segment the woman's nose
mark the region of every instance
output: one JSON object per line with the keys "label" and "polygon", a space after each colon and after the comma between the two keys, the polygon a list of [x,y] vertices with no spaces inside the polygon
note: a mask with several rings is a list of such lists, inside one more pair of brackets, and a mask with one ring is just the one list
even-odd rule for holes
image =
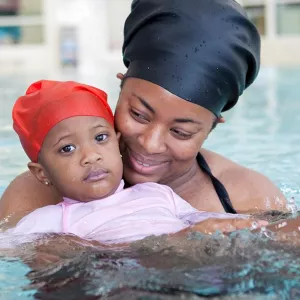
{"label": "woman's nose", "polygon": [[140,145],[144,148],[147,153],[152,154],[157,154],[165,152],[167,148],[166,146],[165,139],[165,134],[163,129],[157,126],[153,127],[148,127],[143,133],[142,132],[138,138]]}

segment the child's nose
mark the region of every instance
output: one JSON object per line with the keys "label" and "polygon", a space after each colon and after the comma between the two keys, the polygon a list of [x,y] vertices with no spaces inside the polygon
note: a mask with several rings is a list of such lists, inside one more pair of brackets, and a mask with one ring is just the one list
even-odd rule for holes
{"label": "child's nose", "polygon": [[93,147],[88,147],[90,148],[85,148],[83,152],[81,163],[84,166],[90,164],[94,164],[96,162],[101,160],[102,158],[101,154],[94,149]]}

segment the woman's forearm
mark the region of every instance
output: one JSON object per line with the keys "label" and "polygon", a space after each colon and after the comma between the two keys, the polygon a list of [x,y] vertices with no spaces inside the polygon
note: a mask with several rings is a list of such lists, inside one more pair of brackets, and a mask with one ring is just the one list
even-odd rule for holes
{"label": "woman's forearm", "polygon": [[20,219],[29,213],[38,208],[48,205],[56,204],[60,202],[62,198],[55,189],[56,188],[46,186],[41,183],[28,171],[16,177],[9,185],[2,196],[0,200],[0,220],[6,219],[6,226],[10,227],[15,225]]}

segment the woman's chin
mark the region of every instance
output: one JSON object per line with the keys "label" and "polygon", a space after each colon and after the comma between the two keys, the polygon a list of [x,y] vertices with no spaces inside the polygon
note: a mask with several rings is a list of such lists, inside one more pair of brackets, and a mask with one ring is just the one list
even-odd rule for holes
{"label": "woman's chin", "polygon": [[159,182],[160,180],[158,176],[152,175],[144,175],[134,171],[134,170],[131,169],[124,166],[123,176],[126,181],[127,182],[131,185],[132,185],[149,182]]}

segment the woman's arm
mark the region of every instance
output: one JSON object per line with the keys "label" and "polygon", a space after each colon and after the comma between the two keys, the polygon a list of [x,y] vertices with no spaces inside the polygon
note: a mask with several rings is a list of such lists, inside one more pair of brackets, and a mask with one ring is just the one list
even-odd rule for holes
{"label": "woman's arm", "polygon": [[53,186],[49,187],[41,183],[28,171],[16,177],[9,185],[2,196],[0,200],[0,220],[7,219],[7,222],[5,222],[5,227],[10,227],[15,226],[20,219],[31,212],[36,209],[47,205],[56,204],[62,201],[62,198]]}

